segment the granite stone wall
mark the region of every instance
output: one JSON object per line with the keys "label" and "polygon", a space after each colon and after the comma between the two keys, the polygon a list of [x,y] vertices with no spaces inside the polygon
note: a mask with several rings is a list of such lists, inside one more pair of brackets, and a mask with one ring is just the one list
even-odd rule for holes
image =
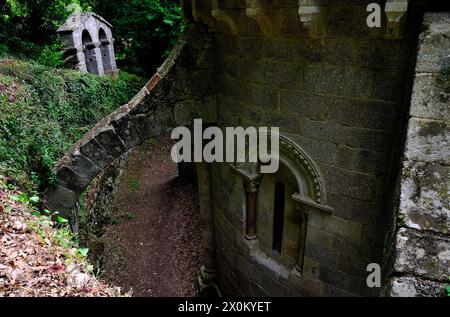
{"label": "granite stone wall", "polygon": [[[245,190],[242,177],[225,164],[212,165],[212,190],[218,275],[225,294],[263,296],[343,296],[360,295],[379,296],[381,289],[369,289],[366,284],[367,266],[371,263],[382,263],[385,220],[389,211],[385,203],[388,196],[386,182],[399,116],[403,115],[409,67],[412,61],[408,33],[400,40],[385,39],[385,29],[369,29],[366,24],[366,1],[329,1],[327,8],[327,34],[321,38],[313,38],[301,22],[298,13],[298,1],[275,1],[269,9],[272,28],[270,33],[263,31],[257,21],[248,17],[243,2],[224,1],[222,7],[235,20],[237,32],[228,23],[216,22],[214,37],[215,44],[218,121],[220,126],[274,126],[304,149],[318,166],[325,182],[329,205],[334,208],[333,215],[311,213],[309,217],[303,273],[301,277],[292,274],[293,260],[298,251],[298,224],[286,200],[285,245],[282,258],[271,251],[273,208],[273,192],[267,189],[273,184],[269,176],[263,176],[258,197],[258,225],[259,239],[254,246],[244,239],[245,207]],[[288,183],[288,176],[280,177]]]}
{"label": "granite stone wall", "polygon": [[449,126],[450,82],[450,12],[425,13],[419,41],[419,46],[405,150],[402,169],[397,188],[399,198],[396,207],[396,217],[392,249],[389,253],[391,257],[391,278],[386,291],[387,296],[445,296],[445,286],[449,284],[450,270],[450,237],[449,233],[450,223],[450,185],[449,181],[450,171],[450,130]]}

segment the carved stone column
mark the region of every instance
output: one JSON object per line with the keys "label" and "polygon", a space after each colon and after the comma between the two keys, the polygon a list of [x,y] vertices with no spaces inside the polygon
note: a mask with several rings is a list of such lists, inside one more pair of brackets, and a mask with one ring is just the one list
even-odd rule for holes
{"label": "carved stone column", "polygon": [[97,66],[98,74],[99,75],[101,76],[105,74],[105,70],[104,70],[102,54],[101,49],[101,42],[96,42],[95,45],[95,49],[94,49]]}
{"label": "carved stone column", "polygon": [[257,213],[257,194],[260,181],[260,177],[254,177],[256,178],[249,179],[245,181],[246,197],[246,229],[245,238],[248,240],[255,240],[257,237],[256,223]]}
{"label": "carved stone column", "polygon": [[299,251],[295,268],[301,275],[303,273],[303,269],[305,250],[306,242],[307,228],[308,216],[308,212],[307,208],[303,205],[296,203],[296,211],[299,213],[300,217],[300,223],[299,246]]}

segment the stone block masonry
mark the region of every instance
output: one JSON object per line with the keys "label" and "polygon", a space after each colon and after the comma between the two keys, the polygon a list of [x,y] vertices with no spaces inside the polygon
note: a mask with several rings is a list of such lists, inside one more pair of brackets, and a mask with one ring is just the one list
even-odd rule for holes
{"label": "stone block masonry", "polygon": [[449,281],[450,273],[450,194],[449,176],[450,172],[450,119],[448,114],[450,99],[450,13],[425,13],[420,39],[411,105],[410,116],[406,140],[405,154],[398,189],[400,197],[396,212],[397,217],[395,241],[392,252],[393,272],[386,290],[386,296],[445,296],[445,288]]}
{"label": "stone block masonry", "polygon": [[57,31],[61,39],[64,46],[64,56],[66,64],[76,67],[83,72],[87,72],[99,75],[114,74],[118,71],[115,58],[114,43],[112,32],[112,25],[103,18],[96,14],[91,12],[86,13],[75,13],[70,15],[66,21]]}
{"label": "stone block masonry", "polygon": [[[282,257],[298,252],[298,246],[287,242],[281,257],[269,250],[261,255],[252,251],[272,243],[273,196],[258,198],[259,247],[246,245],[243,235],[245,195],[228,195],[225,184],[242,182],[242,178],[222,166],[212,165],[212,180],[218,185],[212,187],[212,195],[217,198],[213,211],[216,227],[221,229],[216,231],[217,247],[224,252],[218,259],[219,277],[226,293],[246,295],[248,290],[250,294],[330,296],[379,295],[381,289],[368,289],[365,279],[367,264],[382,263],[384,203],[385,181],[399,117],[403,108],[408,69],[411,63],[408,40],[385,40],[382,30],[369,31],[365,23],[367,5],[364,1],[353,4],[328,2],[328,33],[320,40],[311,37],[297,15],[299,1],[284,1],[282,6],[278,1],[271,8],[273,30],[269,37],[252,21],[244,22],[243,11],[236,6],[233,10],[239,24],[239,31],[233,33],[220,21],[214,34],[216,62],[218,119],[221,126],[279,126],[283,134],[288,136],[307,152],[317,164],[323,176],[329,204],[334,208],[334,216],[310,213],[307,232],[305,262],[309,264],[300,280],[291,274],[292,267],[276,268],[275,263],[290,263]],[[248,281],[245,273],[238,273],[249,265],[254,272],[263,271],[262,281]],[[291,219],[285,218],[285,238],[298,235],[294,225],[290,224]],[[245,288],[235,287],[228,289],[228,281],[238,277]],[[247,260],[238,267],[233,261],[237,252]],[[242,241],[231,246],[221,244],[229,239]],[[231,236],[227,239],[218,237],[226,233]],[[286,178],[280,176],[280,180],[286,182]]]}

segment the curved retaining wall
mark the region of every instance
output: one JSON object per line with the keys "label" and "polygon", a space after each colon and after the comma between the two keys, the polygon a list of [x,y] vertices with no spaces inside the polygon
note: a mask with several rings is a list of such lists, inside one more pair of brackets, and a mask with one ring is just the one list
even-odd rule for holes
{"label": "curved retaining wall", "polygon": [[57,184],[47,190],[45,194],[47,207],[53,210],[57,210],[67,215],[76,205],[81,194],[98,174],[115,160],[149,139],[170,131],[177,126],[188,126],[191,122],[193,117],[203,118],[205,122],[216,122],[216,112],[212,46],[209,36],[200,25],[189,25],[170,56],[163,65],[143,89],[128,103],[101,121],[92,129],[61,159],[56,168],[57,172]]}

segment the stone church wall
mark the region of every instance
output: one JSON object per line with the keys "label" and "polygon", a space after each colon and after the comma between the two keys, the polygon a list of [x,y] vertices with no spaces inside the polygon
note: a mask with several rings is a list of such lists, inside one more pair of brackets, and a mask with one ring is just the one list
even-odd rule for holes
{"label": "stone church wall", "polygon": [[[366,284],[367,264],[382,263],[384,228],[385,219],[389,211],[384,203],[387,198],[385,183],[388,173],[399,115],[403,115],[408,70],[412,61],[407,33],[403,39],[387,40],[384,36],[384,29],[369,29],[366,24],[368,1],[331,1],[327,8],[328,31],[324,38],[314,39],[301,23],[298,14],[298,1],[276,1],[270,12],[273,29],[271,35],[264,34],[258,24],[247,16],[245,10],[225,0],[223,6],[233,8],[231,13],[238,25],[238,34],[232,34],[230,26],[223,23],[216,24],[215,40],[218,116],[219,126],[276,126],[307,152],[318,165],[323,175],[328,196],[328,204],[334,208],[334,215],[311,214],[308,225],[303,275],[300,279],[291,274],[292,267],[280,265],[276,256],[261,251],[259,246],[249,246],[244,237],[245,191],[242,179],[225,164],[212,165],[212,190],[218,272],[219,278],[226,294],[264,296],[312,295],[316,296],[379,295],[380,289],[369,289]],[[271,221],[261,222],[257,225],[261,236],[271,236]],[[273,197],[260,197],[258,206],[273,205]],[[270,208],[265,213],[259,208],[259,217],[273,218]]]}

